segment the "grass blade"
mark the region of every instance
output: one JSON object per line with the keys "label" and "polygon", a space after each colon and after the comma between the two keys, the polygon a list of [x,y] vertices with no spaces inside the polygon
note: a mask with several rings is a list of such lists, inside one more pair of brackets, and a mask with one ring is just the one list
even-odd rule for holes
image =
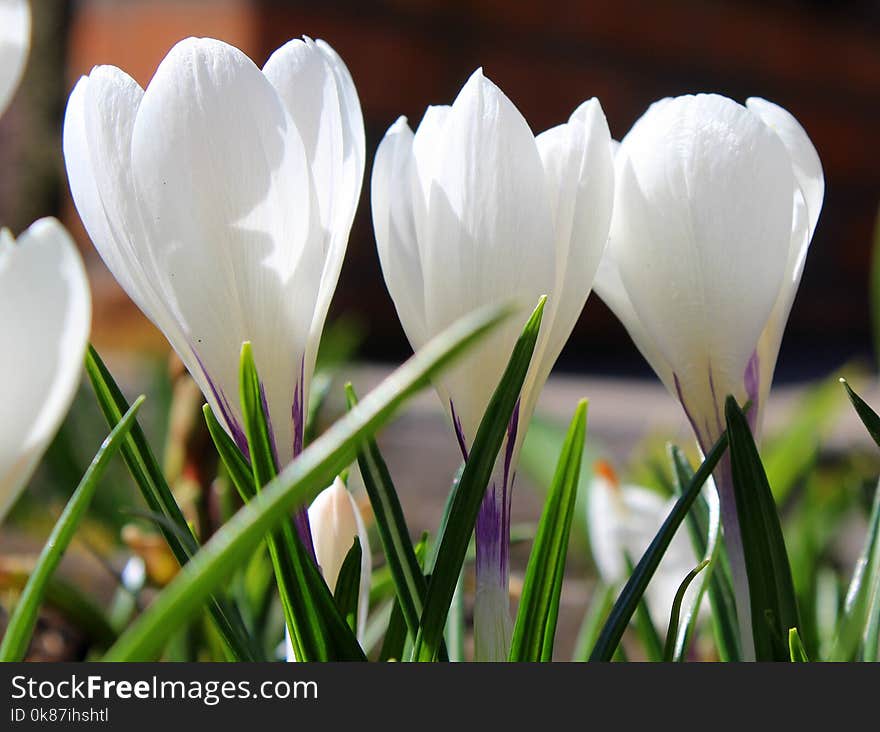
{"label": "grass blade", "polygon": [[[199,549],[199,545],[179,507],[139,424],[135,421],[120,449],[123,458],[150,511],[166,517],[177,530],[160,525],[160,529],[174,556],[182,567]],[[233,659],[240,661],[259,661],[266,660],[259,646],[251,639],[236,607],[225,598],[213,597],[209,601],[208,610]],[[111,429],[115,427],[129,407],[127,401],[95,349],[90,344],[86,356],[86,370],[94,389],[101,410]]]}
{"label": "grass blade", "polygon": [[585,614],[575,642],[574,650],[572,656],[572,661],[579,662],[586,662],[589,658],[591,650],[595,645],[602,627],[612,607],[614,599],[614,587],[598,585],[594,588],[590,604]]}
{"label": "grass blade", "polygon": [[[695,555],[709,560],[710,564],[701,581],[700,589],[690,607],[685,609],[684,620],[680,626],[674,657],[675,662],[683,659],[697,622],[704,595],[708,593],[714,634],[719,656],[722,661],[740,661],[739,635],[734,594],[726,552],[720,539],[721,533],[720,506],[717,494],[713,486],[707,496],[705,486],[688,515],[687,522]],[[676,478],[676,491],[682,495],[693,477],[693,469],[682,451],[677,446],[670,446],[670,453]]]}
{"label": "grass blade", "polygon": [[[357,461],[373,511],[378,532],[395,587],[398,603],[410,635],[416,636],[427,588],[426,582],[409,535],[402,508],[389,472],[375,440],[371,438],[363,443],[358,452]],[[349,409],[354,408],[359,401],[350,382],[344,387]]]}
{"label": "grass blade", "polygon": [[413,659],[420,661],[435,661],[439,656],[447,616],[480,506],[521,391],[538,337],[546,297],[542,297],[526,324],[514,348],[507,366],[483,416],[450,509],[448,521],[440,541],[413,651]]}
{"label": "grass blade", "polygon": [[[391,615],[380,652],[379,661],[403,660],[408,637],[414,638],[414,634],[409,636],[405,619],[400,605],[399,598],[395,598]],[[428,540],[427,531],[414,549],[420,573],[426,559]]]}
{"label": "grass blade", "polygon": [[[856,659],[861,641],[865,640],[870,624],[870,611],[876,586],[880,583],[880,483],[877,484],[866,537],[847,592],[842,615],[839,621],[830,661],[851,661]],[[870,637],[864,648],[869,651]],[[876,642],[874,648],[876,654]]]}
{"label": "grass blade", "polygon": [[154,659],[166,636],[193,616],[207,597],[218,588],[235,568],[247,559],[269,531],[285,520],[291,511],[306,505],[343,469],[353,460],[362,441],[384,424],[405,401],[424,386],[448,364],[511,313],[507,307],[479,311],[458,321],[422,349],[388,377],[355,408],[320,436],[212,537],[199,553],[156,598],[150,606],[107,653],[106,660]]}
{"label": "grass blade", "polygon": [[655,537],[643,555],[620,594],[601,632],[590,657],[590,661],[610,661],[648,585],[676,531],[690,509],[727,447],[727,433],[725,432],[713,446],[690,482],[687,488],[678,499]]}
{"label": "grass blade", "polygon": [[570,531],[574,511],[586,432],[587,412],[587,401],[582,399],[577,406],[557,464],[556,473],[547,497],[534,544],[528,562],[521,599],[517,613],[509,657],[511,661],[551,661],[558,614],[558,603],[561,592]]}
{"label": "grass blade", "polygon": [[860,419],[876,444],[880,447],[880,418],[872,408],[852,389],[844,378],[840,378],[840,382],[844,387],[851,402]]}
{"label": "grass blade", "polygon": [[[353,632],[337,605],[312,556],[288,518],[267,535],[267,541],[292,646],[297,659],[303,661],[367,660]],[[244,428],[247,438],[256,492],[276,477],[276,461],[263,390],[255,364],[251,344],[247,342],[242,345],[240,368],[240,387]]]}
{"label": "grass blade", "polygon": [[681,660],[681,656],[676,656],[676,651],[679,633],[679,622],[682,604],[686,590],[699,573],[709,565],[710,561],[707,557],[701,561],[695,568],[688,573],[680,585],[674,597],[662,660],[669,662],[676,660]]}
{"label": "grass blade", "polygon": [[357,620],[361,571],[362,548],[358,537],[355,537],[351,548],[347,554],[338,574],[334,595],[334,599],[341,615],[346,621],[352,633],[357,633]]}
{"label": "grass blade", "polygon": [[8,623],[0,648],[0,662],[22,661],[27,652],[45,590],[73,537],[87,509],[107,465],[133,426],[136,415],[145,398],[141,396],[132,405],[104,441],[55,525]]}
{"label": "grass blade", "polygon": [[809,662],[809,660],[797,629],[793,627],[789,629],[788,641],[789,643],[789,653],[791,662]]}
{"label": "grass blade", "polygon": [[[648,662],[659,662],[663,660],[664,654],[663,642],[656,627],[645,595],[644,594],[637,605],[633,624]],[[632,574],[635,569],[629,554],[624,556],[628,574]]]}
{"label": "grass blade", "polygon": [[775,502],[750,429],[745,416],[733,397],[728,396],[724,405],[730,444],[730,459],[737,514],[739,520],[748,580],[756,661],[788,661],[791,656],[788,642],[789,628],[800,628],[792,576]]}

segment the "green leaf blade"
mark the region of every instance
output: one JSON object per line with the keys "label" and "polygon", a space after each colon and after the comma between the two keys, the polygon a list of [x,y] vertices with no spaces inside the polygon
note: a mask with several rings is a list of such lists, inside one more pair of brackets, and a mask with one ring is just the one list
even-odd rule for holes
{"label": "green leaf blade", "polygon": [[569,428],[557,465],[556,473],[546,500],[527,568],[519,607],[516,618],[509,657],[511,661],[551,661],[568,543],[577,494],[587,424],[587,400],[582,400],[577,407]]}
{"label": "green leaf blade", "polygon": [[776,505],[747,420],[733,397],[728,396],[725,405],[725,413],[730,444],[730,466],[748,579],[756,661],[788,661],[790,657],[788,638],[789,628],[799,628],[800,624],[792,576]]}
{"label": "green leaf blade", "polygon": [[[135,421],[120,449],[125,462],[149,509],[154,513],[166,517],[170,526],[159,524],[160,530],[179,564],[183,567],[199,549],[199,545],[179,507],[139,424]],[[217,596],[210,599],[208,610],[233,659],[240,661],[259,661],[266,660],[261,650],[249,635],[237,607],[224,598]],[[111,430],[117,425],[130,406],[94,347],[90,344],[84,362],[100,408]]]}
{"label": "green leaf blade", "polygon": [[232,570],[247,559],[267,534],[292,511],[309,503],[353,460],[362,441],[387,421],[400,406],[460,354],[510,314],[509,308],[493,308],[481,311],[459,321],[429,343],[385,380],[355,408],[320,436],[212,537],[199,553],[158,596],[147,610],[119,639],[105,656],[107,661],[145,660],[154,658],[168,633],[194,615],[207,597],[219,588]]}
{"label": "green leaf blade", "polygon": [[636,610],[648,584],[659,564],[675,533],[702,489],[703,485],[709,477],[727,448],[728,442],[726,431],[714,445],[691,480],[686,491],[679,497],[654,539],[646,550],[620,594],[601,632],[590,657],[590,661],[610,661],[619,645],[626,628]]}
{"label": "green leaf blade", "polygon": [[42,599],[49,583],[88,508],[110,459],[116,454],[135,422],[136,414],[146,398],[141,396],[130,407],[102,444],[55,525],[10,619],[0,646],[0,662],[22,661],[28,649]]}
{"label": "green leaf blade", "polygon": [[546,297],[542,297],[525,326],[513,350],[507,366],[483,416],[450,509],[448,522],[443,533],[432,570],[419,630],[414,644],[413,659],[420,661],[434,661],[439,657],[447,617],[479,509],[521,391],[538,337]]}

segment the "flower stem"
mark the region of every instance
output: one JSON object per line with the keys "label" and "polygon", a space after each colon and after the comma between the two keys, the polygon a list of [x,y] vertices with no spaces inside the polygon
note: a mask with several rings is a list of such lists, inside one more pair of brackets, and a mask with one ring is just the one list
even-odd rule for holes
{"label": "flower stem", "polygon": [[504,470],[498,470],[487,490],[477,518],[475,534],[476,540],[476,591],[474,615],[475,661],[507,661],[512,631],[509,602],[510,488],[506,466]]}
{"label": "flower stem", "polygon": [[725,453],[716,468],[715,479],[719,495],[722,525],[724,532],[724,540],[731,569],[740,635],[742,661],[755,661],[755,653],[751,613],[751,603],[744,551],[736,505],[731,466],[729,454]]}

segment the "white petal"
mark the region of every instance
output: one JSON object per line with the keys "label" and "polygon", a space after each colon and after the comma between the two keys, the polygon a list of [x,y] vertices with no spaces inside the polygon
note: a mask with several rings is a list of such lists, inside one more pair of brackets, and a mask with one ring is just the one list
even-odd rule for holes
{"label": "white petal", "polygon": [[606,251],[597,271],[594,283],[595,292],[612,311],[625,328],[639,351],[670,392],[675,393],[675,388],[672,367],[666,360],[662,352],[636,314],[620,276],[618,265],[610,251]]}
{"label": "white petal", "polygon": [[440,393],[455,394],[455,406],[467,440],[471,440],[529,311],[535,306],[540,295],[552,292],[556,273],[552,219],[541,160],[533,136],[521,114],[496,86],[477,71],[463,88],[436,135],[436,156],[430,182],[422,259],[425,282],[426,322],[429,333],[437,333],[460,317],[486,304],[508,302],[514,297],[522,304],[521,317],[514,317],[441,377]]}
{"label": "white petal", "polygon": [[[556,127],[538,136],[536,142],[542,159],[554,223],[556,250],[556,279],[547,304],[545,337],[535,357],[536,365],[524,390],[529,401],[535,400],[578,319],[588,296],[607,242],[613,203],[614,175],[610,133],[598,99],[591,99],[580,106],[572,115],[568,123]],[[527,406],[520,417],[527,420],[530,416],[531,409]]]}
{"label": "white petal", "polygon": [[787,153],[779,138],[744,107],[716,94],[667,100],[652,107],[622,142],[609,247],[637,316],[679,379],[692,421],[706,440],[717,436],[721,421],[715,411],[727,392],[743,397],[743,374],[780,291],[788,258],[792,226],[792,197],[796,185]]}
{"label": "white petal", "polygon": [[794,301],[802,274],[811,239],[807,208],[802,195],[798,190],[794,215],[791,242],[784,283],[756,348],[758,384],[757,393],[748,395],[753,400],[756,413],[754,420],[756,437],[760,436],[764,411],[767,401],[784,332]]}
{"label": "white petal", "polygon": [[427,340],[425,320],[424,282],[413,211],[413,196],[421,197],[420,191],[414,191],[413,133],[408,126],[405,118],[401,117],[387,132],[380,144],[374,160],[371,184],[371,200],[374,229],[383,276],[406,334],[414,349],[420,348]]}
{"label": "white petal", "polygon": [[30,44],[31,28],[30,6],[27,0],[0,0],[0,116],[5,111],[20,81],[26,62]]}
{"label": "white petal", "polygon": [[31,474],[68,410],[80,380],[85,349],[90,329],[91,303],[87,280],[80,255],[66,230],[54,219],[40,219],[20,236],[17,244],[12,244],[7,233],[0,245],[0,340],[6,353],[0,360],[0,384],[2,388],[3,419],[0,425],[0,522]]}
{"label": "white petal", "polygon": [[[214,389],[225,396],[234,419],[240,419],[238,403],[238,356],[242,341],[252,340],[256,361],[265,389],[281,464],[292,458],[294,436],[291,411],[305,358],[324,261],[319,211],[300,133],[271,83],[243,53],[224,43],[206,39],[188,39],[176,45],[161,64],[140,105],[132,134],[132,166],[135,188],[147,231],[145,243],[163,291],[200,363],[186,363],[195,373],[203,363]],[[307,394],[310,371],[306,368],[304,388]]]}
{"label": "white petal", "polygon": [[[591,483],[588,498],[588,519],[591,549],[602,580],[609,585],[618,585],[629,577],[626,564],[627,556],[634,564],[639,561],[670,511],[675,499],[666,500],[654,491],[635,485],[615,485],[604,476],[597,475]],[[654,624],[663,631],[667,628],[675,595],[682,580],[698,563],[686,530],[680,526],[646,590],[646,599]],[[695,581],[687,591],[686,604],[699,586]]]}
{"label": "white petal", "polygon": [[317,561],[329,588],[334,592],[341,567],[356,538],[361,542],[361,572],[358,605],[358,638],[362,640],[368,612],[371,565],[371,552],[366,529],[358,506],[342,481],[337,477],[333,484],[318,495],[308,510],[309,518]]}
{"label": "white petal", "polygon": [[810,237],[815,230],[823,202],[825,186],[823,169],[817,152],[806,132],[793,115],[783,108],[764,99],[753,97],[746,101],[747,108],[754,113],[777,134],[789,152],[795,176],[802,190],[808,211]]}
{"label": "white petal", "polygon": [[264,67],[264,73],[275,87],[301,135],[310,163],[325,236],[325,263],[312,326],[312,344],[317,346],[331,299],[336,287],[362,185],[365,162],[365,144],[363,120],[359,101],[350,73],[336,52],[325,41],[292,40],[275,52]]}

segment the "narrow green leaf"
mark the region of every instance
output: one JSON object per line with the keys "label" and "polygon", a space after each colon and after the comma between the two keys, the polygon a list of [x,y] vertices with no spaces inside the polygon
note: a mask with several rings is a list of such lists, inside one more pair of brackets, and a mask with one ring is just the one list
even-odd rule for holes
{"label": "narrow green leaf", "polygon": [[582,400],[578,404],[558,460],[555,476],[551,484],[528,563],[511,643],[509,659],[513,661],[551,661],[558,614],[558,604],[561,592],[571,525],[574,511],[586,432],[587,400]]}
{"label": "narrow green leaf", "polygon": [[788,661],[790,657],[788,642],[789,629],[800,626],[792,576],[775,502],[746,418],[733,397],[728,396],[725,405],[725,413],[730,441],[730,459],[733,485],[748,578],[756,661]]}
{"label": "narrow green leaf", "polygon": [[[643,594],[636,609],[633,623],[635,630],[645,654],[646,660],[650,662],[658,662],[663,660],[664,654],[663,642],[653,620],[646,596]],[[625,555],[624,559],[627,567],[627,571],[631,575],[635,569],[630,556]]]}
{"label": "narrow green leaf", "polygon": [[334,592],[334,599],[341,614],[345,619],[352,633],[356,633],[361,572],[362,549],[358,537],[355,537],[351,548],[347,554],[340,569]]}
{"label": "narrow green leaf", "polygon": [[59,564],[82,519],[86,512],[106,467],[131,429],[137,413],[145,398],[141,396],[137,399],[104,441],[55,525],[19,600],[9,620],[0,648],[0,662],[22,661],[26,654],[37,619],[39,608],[48,584]]}
{"label": "narrow green leaf", "polygon": [[[395,597],[391,615],[380,652],[379,661],[403,660],[405,656],[404,651],[408,638],[414,638],[414,634],[409,634],[399,598]],[[414,548],[414,552],[420,572],[422,572],[427,553],[428,535],[426,531]]]}
{"label": "narrow green leaf", "polygon": [[[301,661],[367,660],[352,630],[337,605],[315,562],[288,519],[266,537],[292,646],[297,658]],[[240,367],[240,384],[243,424],[248,443],[254,482],[258,495],[261,488],[276,477],[276,461],[268,416],[264,410],[263,390],[254,360],[251,344],[246,342],[242,345]]]}
{"label": "narrow green leaf", "polygon": [[407,625],[399,601],[395,599],[384,637],[378,660],[381,662],[385,662],[394,660],[398,661],[402,659],[403,652],[407,637]]}
{"label": "narrow green leaf", "polygon": [[247,461],[236,444],[220,424],[209,405],[205,403],[203,411],[209,433],[232,482],[238,491],[243,501],[247,502],[256,494],[251,468]]}
{"label": "narrow green leaf", "polygon": [[353,460],[362,441],[382,426],[407,399],[423,387],[447,365],[511,313],[506,307],[479,311],[458,321],[428,344],[387,378],[353,410],[339,420],[308,447],[249,503],[215,534],[199,553],[155,599],[150,606],[114,645],[104,659],[113,661],[153,659],[167,636],[193,616],[207,597],[219,588],[234,569],[249,558],[266,534],[287,518],[290,512],[307,504],[344,468]]}
{"label": "narrow green leaf", "polygon": [[670,662],[676,659],[676,646],[678,638],[679,629],[678,629],[682,603],[687,589],[693,580],[699,573],[709,565],[710,561],[707,557],[701,561],[695,568],[688,573],[680,585],[674,598],[667,633],[665,646],[663,654],[663,661]]}
{"label": "narrow green leaf", "polygon": [[851,661],[857,658],[860,642],[864,640],[869,626],[869,611],[880,575],[880,482],[875,493],[866,536],[860,555],[856,563],[852,578],[846,594],[842,616],[839,621],[830,660],[835,661]]}
{"label": "narrow green leaf", "polygon": [[685,491],[677,500],[663,524],[640,560],[620,594],[601,632],[590,657],[590,661],[610,661],[648,585],[675,533],[687,514],[727,447],[727,433],[725,432],[711,449]]}
{"label": "narrow green leaf", "polygon": [[[127,466],[149,509],[156,514],[164,516],[176,530],[172,530],[167,526],[159,527],[178,563],[182,566],[200,549],[165,479],[161,469],[137,421],[136,420],[120,449]],[[223,597],[210,597],[208,609],[233,659],[241,661],[256,661],[265,660],[264,654],[248,633],[237,607]],[[85,366],[101,409],[111,429],[115,427],[129,407],[127,401],[95,349],[90,345],[86,355]]]}
{"label": "narrow green leaf", "polygon": [[602,627],[612,607],[614,599],[614,586],[596,586],[593,591],[590,604],[581,624],[575,644],[572,660],[578,662],[586,662],[589,658],[591,650],[595,645]]}
{"label": "narrow green leaf", "polygon": [[851,402],[860,419],[876,444],[880,447],[880,418],[872,408],[852,389],[844,378],[840,378],[840,382],[844,387]]}
{"label": "narrow green leaf", "polygon": [[442,536],[437,554],[413,651],[413,659],[420,661],[435,661],[441,648],[447,615],[480,507],[526,376],[538,336],[546,297],[542,297],[519,337],[505,370],[481,421],[450,510],[448,523]]}
{"label": "narrow green leaf", "polygon": [[[710,565],[701,580],[700,589],[691,606],[685,609],[673,660],[681,661],[684,657],[698,618],[703,596],[707,593],[712,611],[712,624],[719,657],[722,661],[739,661],[741,657],[734,591],[726,552],[720,538],[721,532],[720,507],[717,492],[712,488],[709,494],[705,487],[688,513],[687,523],[695,555],[709,559]],[[676,478],[676,491],[680,496],[684,493],[694,474],[688,459],[677,446],[669,446],[670,453]]]}
{"label": "narrow green leaf", "polygon": [[445,628],[444,639],[449,662],[464,662],[465,632],[465,608],[463,572],[460,572],[456,585]]}
{"label": "narrow green leaf", "polygon": [[809,660],[799,634],[797,628],[793,627],[789,629],[788,639],[789,647],[789,656],[791,662],[809,662]]}
{"label": "narrow green leaf", "polygon": [[[395,587],[399,605],[408,629],[414,638],[417,633],[427,586],[409,535],[403,511],[388,469],[375,441],[371,438],[364,441],[358,452],[358,464],[373,511],[378,532]],[[359,403],[351,383],[344,386],[349,409],[354,408]]]}

